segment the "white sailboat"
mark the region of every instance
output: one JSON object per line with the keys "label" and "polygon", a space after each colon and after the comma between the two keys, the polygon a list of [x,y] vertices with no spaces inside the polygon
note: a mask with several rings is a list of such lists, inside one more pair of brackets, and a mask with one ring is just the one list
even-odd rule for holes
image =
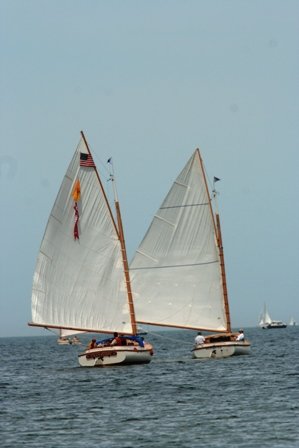
{"label": "white sailboat", "polygon": [[[81,342],[77,335],[78,333],[82,333],[73,330],[59,329],[58,332],[58,336],[57,343],[59,345],[81,345]],[[57,332],[58,331],[56,331],[54,330],[56,334]]]}
{"label": "white sailboat", "polygon": [[226,280],[219,214],[213,210],[216,193],[210,196],[203,164],[199,150],[197,148],[176,179],[149,227],[130,265],[132,288],[135,300],[135,308],[138,323],[143,324],[189,329],[195,329],[217,333],[206,336],[205,343],[193,348],[193,357],[197,358],[224,357],[249,353],[250,345],[248,341],[236,341],[236,334],[232,333],[231,327]]}
{"label": "white sailboat", "polygon": [[32,312],[32,321],[29,325],[53,329],[63,329],[64,331],[100,333],[112,333],[117,332],[121,335],[126,334],[122,344],[111,347],[109,338],[93,349],[88,349],[79,355],[80,366],[97,367],[121,364],[151,362],[152,347],[137,336],[137,330],[122,223],[113,174],[111,179],[114,186],[117,223],[114,218],[84,134],[81,131],[81,138],[65,175],[50,215],[40,248],[34,273],[31,304]]}
{"label": "white sailboat", "polygon": [[294,318],[295,317],[291,317],[289,324],[289,326],[296,326],[297,324]]}
{"label": "white sailboat", "polygon": [[266,304],[264,304],[263,313],[262,311],[261,316],[259,322],[259,326],[264,329],[268,329],[285,328],[287,327],[287,324],[281,321],[274,320],[270,317]]}

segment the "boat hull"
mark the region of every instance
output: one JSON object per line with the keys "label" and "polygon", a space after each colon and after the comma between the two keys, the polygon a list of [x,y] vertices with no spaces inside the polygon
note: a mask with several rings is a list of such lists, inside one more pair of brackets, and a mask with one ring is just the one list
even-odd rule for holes
{"label": "boat hull", "polygon": [[118,365],[137,364],[145,364],[151,362],[151,357],[153,353],[151,348],[135,347],[137,346],[131,347],[113,346],[115,347],[108,347],[89,349],[83,353],[78,356],[80,366],[85,367],[101,367]]}
{"label": "boat hull", "polygon": [[81,345],[81,343],[78,339],[78,341],[75,341],[67,339],[58,339],[57,342],[58,345]]}
{"label": "boat hull", "polygon": [[287,326],[286,324],[282,323],[268,323],[270,324],[266,324],[262,325],[262,328],[265,329],[271,329],[286,328]]}
{"label": "boat hull", "polygon": [[57,340],[57,344],[60,345],[70,345],[70,342],[67,340]]}
{"label": "boat hull", "polygon": [[250,343],[246,341],[244,342],[230,341],[224,342],[206,343],[196,347],[192,351],[192,357],[197,359],[218,358],[224,358],[232,356],[242,355],[246,355],[250,353]]}

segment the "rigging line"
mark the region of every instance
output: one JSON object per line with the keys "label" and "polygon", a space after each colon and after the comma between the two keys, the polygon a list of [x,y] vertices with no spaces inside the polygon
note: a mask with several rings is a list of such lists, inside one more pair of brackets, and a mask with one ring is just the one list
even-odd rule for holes
{"label": "rigging line", "polygon": [[172,342],[176,342],[182,344],[180,345],[185,345],[190,347],[190,343],[188,343],[179,339],[174,338],[159,334],[158,332],[154,331],[152,332],[148,331],[147,333],[151,335],[151,336],[155,336],[159,338],[164,340],[168,340]]}
{"label": "rigging line", "polygon": [[56,332],[54,332],[56,331],[51,328],[45,327],[43,328],[48,331],[49,331],[57,336],[58,336]]}
{"label": "rigging line", "polygon": [[155,269],[174,268],[187,267],[194,266],[198,266],[212,264],[219,263],[219,260],[214,260],[216,261],[212,261],[203,263],[195,263],[185,264],[175,265],[157,266],[149,266],[134,268],[130,268],[131,271],[136,270],[151,269]]}
{"label": "rigging line", "polygon": [[215,199],[218,194],[219,196],[219,192],[216,191],[215,186],[215,182],[211,180],[210,175],[209,177],[208,171],[207,171],[204,163],[202,159],[202,162],[206,178],[208,182],[209,186],[209,196],[211,200]]}
{"label": "rigging line", "polygon": [[182,205],[172,206],[160,207],[160,210],[170,209],[181,208],[193,207],[200,206],[205,206],[210,204],[208,203],[197,203],[195,204],[190,204]]}
{"label": "rigging line", "polygon": [[[96,159],[98,162],[97,167],[98,165],[98,163],[101,167],[102,172],[105,171],[104,175],[109,178],[109,170],[106,165],[108,164],[103,162],[102,161],[97,155],[96,153],[94,159]],[[94,154],[93,152],[92,154]]]}

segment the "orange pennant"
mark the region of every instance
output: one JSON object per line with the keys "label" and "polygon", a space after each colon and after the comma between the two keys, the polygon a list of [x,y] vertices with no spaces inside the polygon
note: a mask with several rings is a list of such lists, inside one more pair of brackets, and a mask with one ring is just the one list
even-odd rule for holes
{"label": "orange pennant", "polygon": [[81,190],[80,183],[79,179],[78,179],[75,184],[72,194],[72,196],[75,202],[78,202],[80,200]]}

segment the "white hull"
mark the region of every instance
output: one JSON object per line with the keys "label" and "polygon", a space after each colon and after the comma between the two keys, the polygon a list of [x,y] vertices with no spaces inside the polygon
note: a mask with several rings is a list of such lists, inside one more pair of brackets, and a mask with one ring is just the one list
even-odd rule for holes
{"label": "white hull", "polygon": [[278,322],[272,321],[271,323],[263,324],[262,327],[264,329],[273,329],[282,328],[286,328],[287,326],[286,324],[282,322]]}
{"label": "white hull", "polygon": [[81,345],[81,343],[78,339],[78,341],[75,341],[67,339],[58,339],[57,342],[58,345]]}
{"label": "white hull", "polygon": [[70,342],[67,340],[57,340],[58,345],[70,345]]}
{"label": "white hull", "polygon": [[211,343],[206,343],[196,347],[192,350],[193,358],[199,359],[216,358],[222,358],[239,355],[245,355],[250,353],[250,343],[246,341],[244,342],[230,341],[225,342]]}
{"label": "white hull", "polygon": [[148,349],[141,347],[131,346],[133,347],[123,346],[115,346],[113,347],[107,347],[90,349],[79,355],[79,362],[80,366],[85,367],[101,367],[117,365],[134,364],[139,364],[150,363],[152,354],[152,349]]}

